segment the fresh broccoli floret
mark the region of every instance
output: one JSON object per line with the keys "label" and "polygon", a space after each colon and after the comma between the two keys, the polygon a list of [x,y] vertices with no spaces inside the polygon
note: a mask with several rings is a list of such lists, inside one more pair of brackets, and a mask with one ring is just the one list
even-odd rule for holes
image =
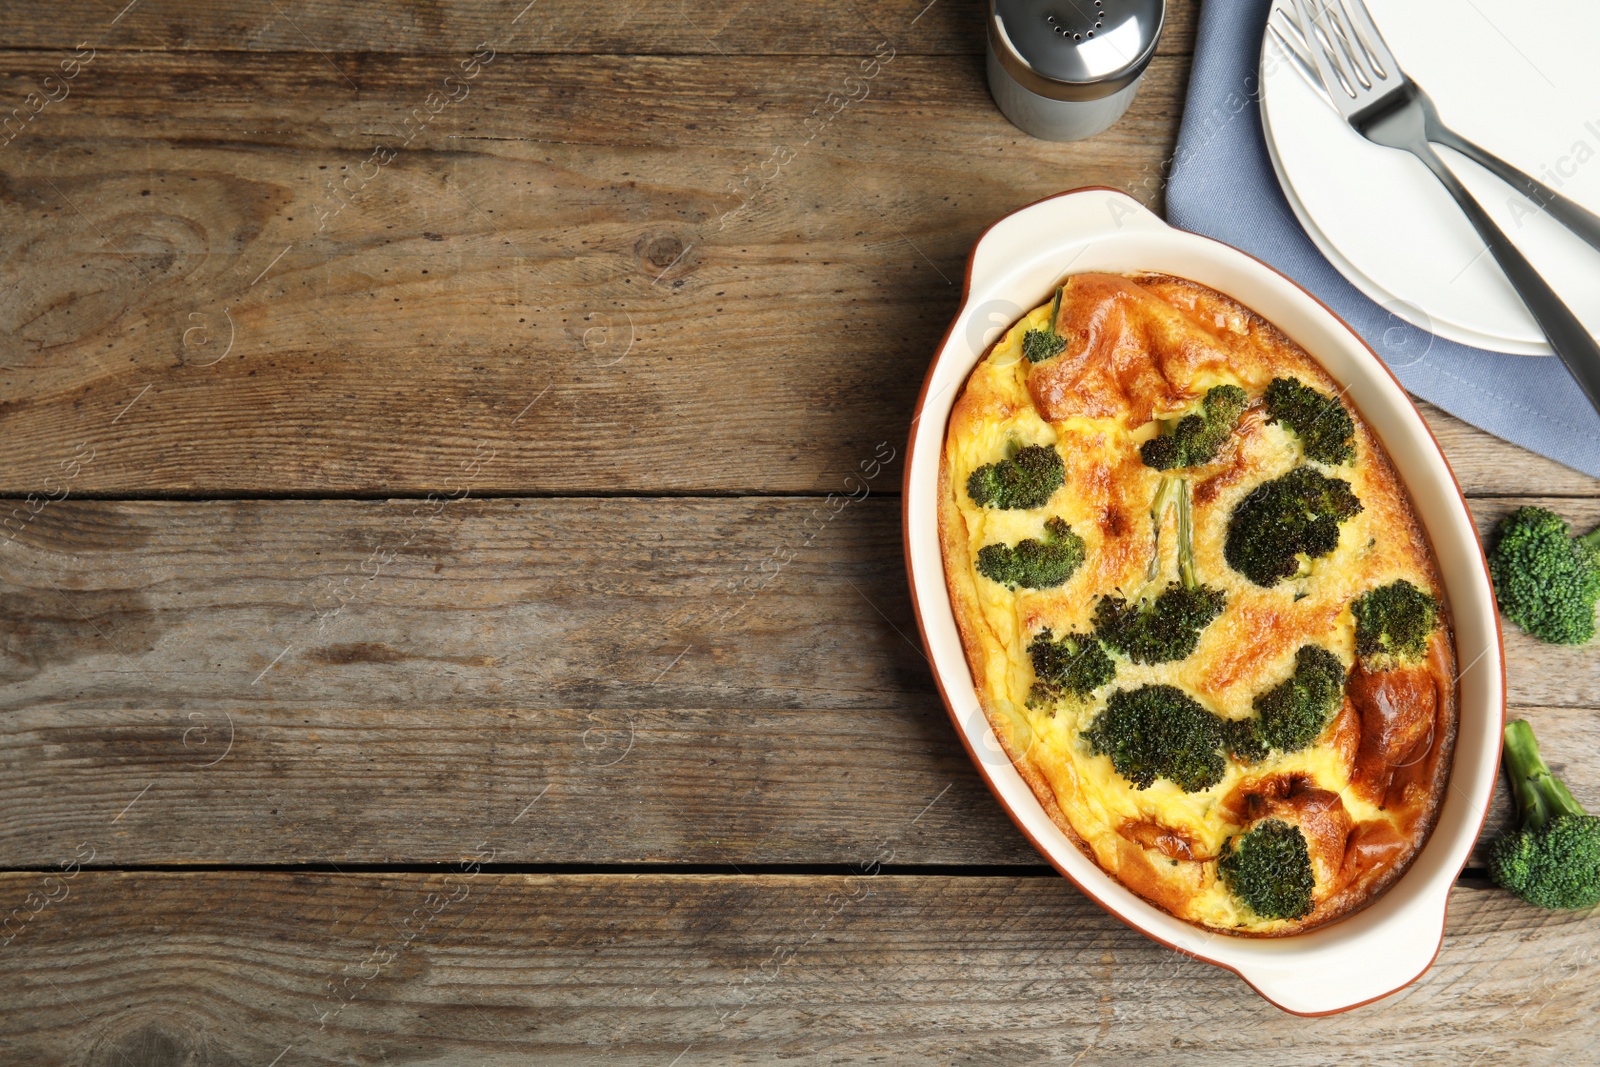
{"label": "fresh broccoli floret", "polygon": [[1546,642],[1581,645],[1595,638],[1595,607],[1600,598],[1600,528],[1580,538],[1571,538],[1569,526],[1560,516],[1542,507],[1525,506],[1510,514],[1498,526],[1496,543],[1489,556],[1489,566],[1499,605],[1506,616],[1525,631]]}
{"label": "fresh broccoli floret", "polygon": [[1056,327],[1064,289],[1059,287],[1056,292],[1048,319],[1043,330],[1030,329],[1025,332],[1023,340],[1023,352],[1029,363],[1039,363],[1059,355],[1066,348],[1066,340],[1057,333]]}
{"label": "fresh broccoli floret", "polygon": [[1137,689],[1113,691],[1105,708],[1082,734],[1094,753],[1110,756],[1114,769],[1140,789],[1148,788],[1158,778],[1167,778],[1187,793],[1208,789],[1222,779],[1226,765],[1221,750],[1224,739],[1223,719],[1209,712],[1178,688],[1168,685],[1149,685]]}
{"label": "fresh broccoli floret", "polygon": [[1163,434],[1141,444],[1140,451],[1144,464],[1161,471],[1189,467],[1211,462],[1236,425],[1247,400],[1244,390],[1234,385],[1219,385],[1210,389],[1203,397],[1200,411],[1186,415],[1172,424],[1163,427]]}
{"label": "fresh broccoli floret", "polygon": [[1267,588],[1299,572],[1302,556],[1313,559],[1332,553],[1339,543],[1340,524],[1362,511],[1363,506],[1346,481],[1327,478],[1311,467],[1302,466],[1258,486],[1236,506],[1229,520],[1224,549],[1226,562],[1254,583]]}
{"label": "fresh broccoli floret", "polygon": [[1106,644],[1136,663],[1154,664],[1183,659],[1192,654],[1205,627],[1222,613],[1226,598],[1222,591],[1203,586],[1189,588],[1178,582],[1172,582],[1151,601],[1137,601],[1131,604],[1120,596],[1108,595],[1099,599],[1094,611],[1095,632]]}
{"label": "fresh broccoli floret", "polygon": [[1113,680],[1116,670],[1115,662],[1106,654],[1099,641],[1092,634],[1068,634],[1056,639],[1048,628],[1036,634],[1028,649],[1037,679],[1036,694],[1048,699],[1067,693],[1082,697]]}
{"label": "fresh broccoli floret", "polygon": [[1056,448],[1049,445],[1023,446],[1007,459],[980,467],[971,473],[967,483],[968,494],[976,505],[999,509],[1030,509],[1042,507],[1065,482],[1065,466]]}
{"label": "fresh broccoli floret", "polygon": [[1159,558],[1159,536],[1167,503],[1176,498],[1179,581],[1171,582],[1156,596],[1143,595],[1132,601],[1114,594],[1101,597],[1094,609],[1095,632],[1104,643],[1137,663],[1154,664],[1187,658],[1194,651],[1202,631],[1222,613],[1227,599],[1222,591],[1202,585],[1195,574],[1190,496],[1186,479],[1163,479],[1152,510],[1156,554],[1146,582],[1155,580]]}
{"label": "fresh broccoli floret", "polygon": [[1298,919],[1312,911],[1312,895],[1315,884],[1307,842],[1298,828],[1278,819],[1268,819],[1259,823],[1246,833],[1227,841],[1218,862],[1218,871],[1229,892],[1264,919]]}
{"label": "fresh broccoli floret", "polygon": [[1438,603],[1432,596],[1403,579],[1369,590],[1351,604],[1355,622],[1356,650],[1368,670],[1377,671],[1420,660],[1426,651],[1428,639],[1437,625]]}
{"label": "fresh broccoli floret", "polygon": [[1248,761],[1260,760],[1273,750],[1289,753],[1302,750],[1314,744],[1341,705],[1346,675],[1343,665],[1334,653],[1315,645],[1307,644],[1297,649],[1295,671],[1291,677],[1256,697],[1253,704],[1258,716],[1229,722],[1229,748],[1236,757]]}
{"label": "fresh broccoli floret", "polygon": [[1588,908],[1600,902],[1600,818],[1586,814],[1568,789],[1543,761],[1530,725],[1518,719],[1504,728],[1505,761],[1521,822],[1520,828],[1497,838],[1490,847],[1489,868],[1493,881],[1534,905],[1555,909]]}
{"label": "fresh broccoli floret", "polygon": [[1353,419],[1339,399],[1321,393],[1292,377],[1273,378],[1265,394],[1270,422],[1282,422],[1299,437],[1305,454],[1308,458],[1331,465],[1349,463],[1355,456]]}
{"label": "fresh broccoli floret", "polygon": [[1024,539],[1014,546],[992,544],[981,547],[975,563],[980,574],[1010,588],[1024,587],[1035,589],[1053,588],[1066,582],[1086,558],[1084,542],[1065,521],[1057,517],[1046,519],[1044,540]]}

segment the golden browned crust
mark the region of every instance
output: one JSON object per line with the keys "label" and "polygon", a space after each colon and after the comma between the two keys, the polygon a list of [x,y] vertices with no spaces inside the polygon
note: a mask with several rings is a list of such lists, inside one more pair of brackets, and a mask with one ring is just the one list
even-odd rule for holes
{"label": "golden browned crust", "polygon": [[[1407,869],[1434,826],[1447,782],[1457,723],[1453,641],[1447,603],[1424,665],[1370,676],[1355,665],[1342,709],[1310,756],[1258,775],[1234,770],[1217,789],[1234,830],[1271,815],[1300,827],[1310,846],[1318,885],[1312,913],[1294,921],[1223,921],[1215,914],[1217,834],[1164,813],[1151,792],[1111,799],[1095,758],[1072,746],[1076,728],[1022,704],[1026,636],[1045,625],[1083,631],[1095,596],[1136,583],[1149,563],[1149,490],[1156,476],[1138,460],[1142,426],[1194,403],[1219,380],[1243,386],[1253,399],[1225,451],[1195,479],[1196,558],[1208,577],[1224,570],[1219,529],[1243,493],[1282,471],[1283,430],[1268,426],[1258,398],[1274,376],[1291,374],[1329,394],[1342,392],[1320,365],[1267,321],[1232,299],[1184,278],[1086,274],[1068,278],[1056,327],[1068,345],[1059,357],[1034,365],[1016,359],[1022,331],[1049,317],[1038,308],[1002,337],[970,376],[952,410],[940,466],[938,523],[947,584],[980,704],[995,734],[1051,819],[1083,852],[1134,891],[1186,921],[1244,936],[1283,936],[1321,925],[1364,907]],[[1336,472],[1351,483],[1366,507],[1358,525],[1371,544],[1345,551],[1314,594],[1295,599],[1235,584],[1226,610],[1183,665],[1182,685],[1223,713],[1239,714],[1254,694],[1284,678],[1296,647],[1308,641],[1333,646],[1354,662],[1349,603],[1361,590],[1401,576],[1443,598],[1436,563],[1408,496],[1381,444],[1349,403],[1356,425],[1357,463]],[[1068,465],[1067,484],[1048,507],[1086,539],[1089,560],[1061,589],[1000,598],[974,570],[975,545],[1022,536],[969,503],[964,478],[980,462],[992,462],[994,441],[1002,428],[1012,439],[1053,440]],[[1084,815],[1090,800],[1107,807],[1097,820]]]}

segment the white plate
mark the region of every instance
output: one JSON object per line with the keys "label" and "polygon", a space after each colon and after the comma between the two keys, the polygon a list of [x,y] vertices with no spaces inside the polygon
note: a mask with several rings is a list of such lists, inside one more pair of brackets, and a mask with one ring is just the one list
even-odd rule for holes
{"label": "white plate", "polygon": [[[913,607],[943,700],[970,755],[1010,817],[1052,865],[1111,914],[1165,945],[1237,973],[1267,1000],[1290,1012],[1312,1015],[1346,1010],[1401,989],[1425,972],[1441,946],[1449,894],[1479,832],[1496,782],[1504,707],[1503,660],[1498,620],[1483,555],[1459,488],[1432,434],[1398,383],[1366,345],[1322,304],[1281,274],[1227,245],[1170,227],[1126,195],[1110,189],[1087,189],[1052,197],[1001,219],[981,236],[969,260],[962,305],[928,371],[914,416],[904,472],[903,527]],[[1389,452],[1434,547],[1454,625],[1458,662],[1466,665],[1459,679],[1459,727],[1450,780],[1436,828],[1405,875],[1361,912],[1304,934],[1274,939],[1235,938],[1184,923],[1133,894],[1078,850],[1050,818],[997,743],[980,707],[960,640],[944,576],[937,529],[938,471],[949,414],[963,383],[998,332],[1046,300],[1065,274],[1092,271],[1163,271],[1198,281],[1245,303],[1307,349],[1341,385]]]}
{"label": "white plate", "polygon": [[[1292,207],[1315,244],[1357,288],[1407,321],[1451,340],[1491,350],[1548,356],[1549,345],[1462,213],[1421,163],[1407,154],[1372,144],[1353,132],[1279,55],[1268,35],[1262,53],[1262,118],[1270,155]],[[1600,34],[1600,6],[1589,0],[1550,0],[1537,10],[1465,0],[1368,0],[1373,16],[1404,70],[1430,92],[1445,123],[1581,204],[1600,211],[1600,68],[1589,53]],[[1600,333],[1600,254],[1486,171],[1443,148],[1440,154],[1592,332]]]}

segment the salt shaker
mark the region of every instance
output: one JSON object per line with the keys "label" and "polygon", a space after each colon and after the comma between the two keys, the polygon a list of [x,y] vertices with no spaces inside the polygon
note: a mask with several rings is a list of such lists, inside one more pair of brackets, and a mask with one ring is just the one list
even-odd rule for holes
{"label": "salt shaker", "polygon": [[1126,112],[1154,53],[1164,21],[1165,0],[991,0],[988,28],[988,80],[991,93],[1002,113],[1015,125],[1035,137],[1056,141],[1080,140],[1106,129]]}

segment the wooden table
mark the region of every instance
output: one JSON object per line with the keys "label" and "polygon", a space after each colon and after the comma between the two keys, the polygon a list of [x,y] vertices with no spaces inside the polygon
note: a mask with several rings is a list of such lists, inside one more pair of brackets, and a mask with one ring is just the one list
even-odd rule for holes
{"label": "wooden table", "polygon": [[[1524,906],[1466,871],[1437,964],[1404,993],[1345,1015],[1306,1021],[1272,1009],[1230,974],[1162,949],[1109,918],[1043,865],[978,781],[936,697],[909,610],[899,537],[899,457],[922,370],[956,306],[965,254],[987,222],[1045,194],[1087,183],[1124,187],[1156,206],[1180,114],[1196,9],[1180,2],[1134,109],[1106,135],[1070,146],[1027,139],[998,116],[983,85],[979,4],[950,2],[698,4],[616,0],[355,5],[321,0],[64,0],[7,6],[0,82],[4,356],[0,358],[4,715],[0,732],[0,1059],[9,1064],[168,1065],[858,1062],[1085,1063],[1586,1062],[1599,997],[1596,925]],[[1539,644],[1508,631],[1510,696],[1583,800],[1600,804],[1600,655]],[[1540,499],[1586,528],[1600,521],[1600,484],[1426,409],[1485,528],[1514,504]],[[822,500],[869,460],[883,461],[868,497],[833,515]]]}

